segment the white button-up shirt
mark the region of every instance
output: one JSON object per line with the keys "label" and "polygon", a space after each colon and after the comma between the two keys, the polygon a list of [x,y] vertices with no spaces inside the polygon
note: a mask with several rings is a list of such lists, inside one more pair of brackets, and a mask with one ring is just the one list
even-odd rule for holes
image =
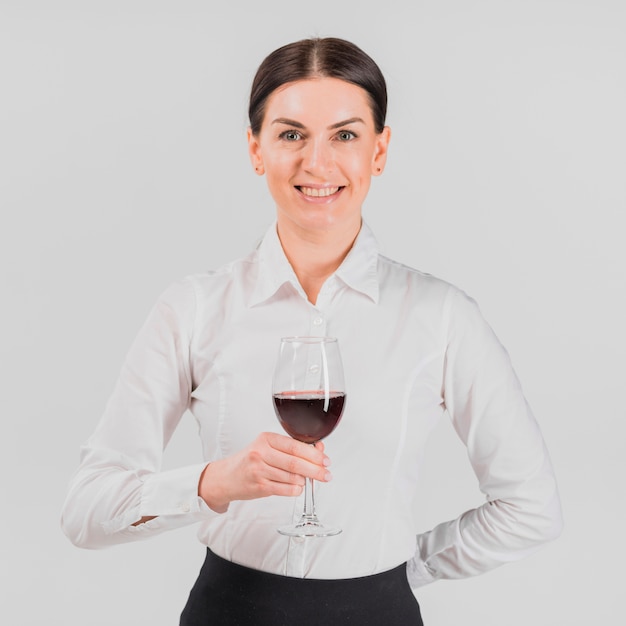
{"label": "white button-up shirt", "polygon": [[[528,554],[561,531],[561,510],[555,479],[540,430],[525,400],[507,354],[471,299],[450,284],[380,256],[370,229],[365,224],[342,266],[324,283],[315,305],[309,302],[283,252],[274,226],[257,249],[245,258],[212,272],[192,276],[172,285],[161,296],[129,352],[117,384],[95,433],[82,449],[80,467],[72,480],[61,520],[66,533],[77,546],[96,547],[140,539],[187,524],[199,522],[199,540],[222,557],[253,568],[284,575],[315,578],[351,578],[381,572],[406,561],[409,580],[415,588],[439,578],[458,578],[476,574]],[[231,503],[226,514],[213,513],[197,494],[199,478],[206,463],[161,472],[162,451],[186,410],[195,416],[206,462],[231,455],[251,443],[261,431],[282,432],[272,407],[271,378],[282,335],[330,335],[338,338],[344,363],[347,400],[341,423],[324,443],[332,461],[333,481],[316,485],[316,506],[320,519],[343,528],[341,535],[324,539],[290,539],[277,533],[277,527],[300,517],[302,498],[272,497]],[[414,496],[424,449],[431,431],[446,413],[464,444],[487,502],[425,533],[416,535]],[[132,527],[143,516],[158,516],[154,520]]]}

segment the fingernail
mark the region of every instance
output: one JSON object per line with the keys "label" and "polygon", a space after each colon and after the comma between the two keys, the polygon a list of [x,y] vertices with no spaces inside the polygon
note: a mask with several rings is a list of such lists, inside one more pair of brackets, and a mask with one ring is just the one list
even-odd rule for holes
{"label": "fingernail", "polygon": [[328,457],[324,457],[323,462],[323,464],[325,467],[329,467],[331,464],[331,462],[329,458]]}
{"label": "fingernail", "polygon": [[326,481],[330,481],[332,478],[332,474],[330,472],[326,472],[324,476],[324,480]]}

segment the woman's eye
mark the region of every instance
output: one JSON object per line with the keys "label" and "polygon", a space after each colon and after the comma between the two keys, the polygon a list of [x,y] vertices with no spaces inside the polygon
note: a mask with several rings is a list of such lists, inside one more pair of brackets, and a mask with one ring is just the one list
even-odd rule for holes
{"label": "woman's eye", "polygon": [[281,133],[280,137],[288,141],[297,141],[301,138],[301,134],[297,131],[286,131],[282,133]]}
{"label": "woman's eye", "polygon": [[356,138],[356,135],[351,131],[343,130],[345,131],[340,131],[337,136],[340,141],[349,141]]}

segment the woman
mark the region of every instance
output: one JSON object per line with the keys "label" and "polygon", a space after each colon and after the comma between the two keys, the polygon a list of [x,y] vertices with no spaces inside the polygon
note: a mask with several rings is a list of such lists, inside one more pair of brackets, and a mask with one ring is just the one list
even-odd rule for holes
{"label": "woman", "polygon": [[[63,515],[64,531],[77,546],[96,547],[146,538],[180,526],[200,521],[199,538],[207,547],[207,558],[181,617],[181,625],[212,624],[423,624],[413,591],[437,579],[471,576],[526,555],[561,532],[561,513],[556,483],[541,433],[529,410],[506,354],[471,299],[453,286],[379,256],[373,235],[360,218],[371,179],[384,171],[390,137],[385,121],[387,98],[384,78],[375,63],[358,47],[339,39],[310,39],[279,48],[262,63],[253,82],[250,101],[249,154],[256,173],[265,176],[277,210],[276,221],[258,248],[247,257],[208,274],[192,276],[173,285],[162,295],[130,351],[116,387],[97,430],[82,451],[81,465],[71,484]],[[342,422],[325,444],[332,454],[334,481],[324,445],[309,446],[281,434],[270,400],[271,376],[280,337],[289,335],[333,335],[340,339],[349,399]],[[426,438],[446,411],[464,443],[487,503],[416,537],[413,500]],[[321,517],[335,521],[344,533],[329,539],[285,538],[275,530],[299,510],[305,476],[318,481],[317,506]],[[197,419],[206,463],[161,473],[161,454],[184,411],[189,409]]]}

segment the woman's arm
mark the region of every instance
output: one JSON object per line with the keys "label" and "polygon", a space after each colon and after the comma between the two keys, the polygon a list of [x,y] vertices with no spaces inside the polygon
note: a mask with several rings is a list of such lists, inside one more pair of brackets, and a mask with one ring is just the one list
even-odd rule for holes
{"label": "woman's arm", "polygon": [[455,429],[466,446],[469,459],[486,499],[486,503],[417,537],[417,554],[409,569],[415,587],[439,578],[459,578],[480,574],[504,563],[522,558],[559,535],[562,528],[561,506],[553,469],[541,432],[524,397],[508,355],[482,317],[475,303],[462,293],[452,290],[449,301],[444,380],[444,399]]}
{"label": "woman's arm", "polygon": [[[168,529],[191,523],[211,513],[197,493],[197,485],[206,463],[161,472],[162,453],[189,404],[191,389],[191,375],[189,369],[189,345],[195,317],[195,292],[190,279],[174,284],[162,294],[129,350],[116,385],[95,432],[82,448],[79,468],[71,479],[61,521],[63,529],[72,542],[79,546],[93,548],[144,538]],[[143,519],[145,523],[133,526]]]}

